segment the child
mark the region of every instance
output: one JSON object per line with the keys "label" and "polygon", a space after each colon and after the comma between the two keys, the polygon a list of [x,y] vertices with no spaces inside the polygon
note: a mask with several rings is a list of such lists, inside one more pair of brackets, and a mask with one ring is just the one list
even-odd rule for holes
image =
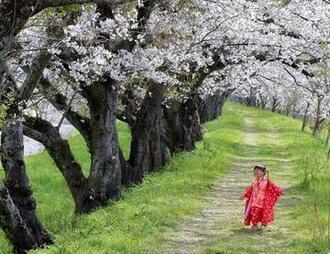
{"label": "child", "polygon": [[278,198],[284,193],[282,188],[278,187],[276,184],[269,180],[268,176],[268,172],[265,167],[258,165],[254,167],[253,173],[255,177],[255,181],[247,188],[245,192],[240,198],[240,200],[246,199],[245,211],[244,218],[244,222],[248,227],[252,222],[252,229],[258,229],[258,223],[260,222],[262,226],[266,227],[268,224],[274,220],[274,215],[273,208]]}

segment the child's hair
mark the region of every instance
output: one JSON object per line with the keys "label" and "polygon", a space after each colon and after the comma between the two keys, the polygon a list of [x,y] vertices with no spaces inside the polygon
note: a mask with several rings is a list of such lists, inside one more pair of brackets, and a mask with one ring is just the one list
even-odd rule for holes
{"label": "child's hair", "polygon": [[255,169],[260,170],[268,176],[269,176],[269,173],[265,166],[261,165],[256,165],[254,168],[254,170],[257,170]]}

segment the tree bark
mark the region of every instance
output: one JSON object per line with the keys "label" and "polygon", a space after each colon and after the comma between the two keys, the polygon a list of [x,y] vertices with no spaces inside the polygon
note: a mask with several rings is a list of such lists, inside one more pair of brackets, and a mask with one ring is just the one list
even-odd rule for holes
{"label": "tree bark", "polygon": [[[43,127],[39,127],[39,131],[46,130],[43,134],[47,138],[40,138],[40,142],[44,144],[47,150],[59,168],[65,179],[68,184],[76,205],[75,209],[77,214],[88,213],[100,207],[107,205],[110,200],[117,200],[120,198],[121,184],[121,174],[120,157],[117,131],[116,126],[117,92],[111,80],[107,82],[97,82],[85,88],[84,92],[87,98],[90,112],[90,119],[81,116],[73,111],[69,110],[70,117],[68,118],[70,122],[73,121],[83,135],[88,146],[91,157],[90,176],[86,179],[83,174],[80,165],[76,162],[74,157],[67,142],[61,138],[59,132],[51,124],[43,122]],[[58,101],[58,97],[49,100],[58,108],[63,110],[63,100]],[[31,126],[30,132],[26,131],[27,135],[34,136],[38,135],[32,131],[38,129],[38,124]],[[47,82],[43,84],[44,89],[48,87]],[[38,121],[40,126],[41,120]]]}
{"label": "tree bark", "polygon": [[58,129],[53,126],[47,121],[39,118],[25,117],[24,126],[24,134],[29,137],[43,144],[51,157],[62,174],[70,190],[75,202],[75,211],[77,214],[86,212],[86,207],[96,207],[98,204],[87,204],[94,202],[89,197],[90,193],[87,180],[83,174],[81,167],[73,155],[67,140],[62,139]]}
{"label": "tree bark", "polygon": [[[76,205],[75,209],[78,214],[90,212],[100,207],[107,205],[109,200],[116,200],[120,198],[121,184],[121,176],[120,155],[116,125],[117,93],[112,83],[99,83],[95,83],[85,88],[85,92],[87,96],[90,112],[90,119],[84,120],[84,124],[76,124],[79,128],[78,130],[85,134],[86,133],[85,139],[89,145],[89,149],[91,156],[91,163],[90,174],[88,178],[83,175],[81,167],[76,161],[70,149],[68,142],[62,139],[58,130],[45,120],[39,119],[29,120],[25,122],[25,134],[35,139],[44,144],[48,152],[60,170],[66,181],[69,187]],[[72,117],[76,122],[86,118]],[[80,130],[86,126],[87,130]],[[73,111],[69,114],[76,115]]]}
{"label": "tree bark", "polygon": [[280,101],[277,97],[273,97],[272,100],[272,105],[271,110],[274,114],[276,112],[278,105],[279,107]]}
{"label": "tree bark", "polygon": [[169,160],[168,149],[166,143],[166,133],[165,129],[163,112],[160,105],[160,109],[156,111],[160,113],[156,115],[154,121],[155,121],[154,126],[151,131],[150,135],[149,144],[149,163],[148,170],[151,171],[159,171],[167,164]]}
{"label": "tree bark", "polygon": [[197,110],[196,94],[190,94],[187,100],[180,103],[179,101],[172,100],[169,107],[164,109],[164,114],[166,122],[166,131],[167,143],[171,153],[172,154],[183,151],[192,151],[195,147],[195,142],[202,140],[202,132],[199,118]]}
{"label": "tree bark", "polygon": [[122,185],[126,186],[130,186],[133,182],[134,184],[134,176],[138,174],[134,172],[136,169],[132,167],[128,161],[125,158],[121,150],[119,156],[120,156],[121,172],[121,177]]}
{"label": "tree bark", "polygon": [[212,95],[209,95],[202,99],[199,97],[198,107],[198,111],[200,119],[200,122],[203,123],[217,119],[218,117],[222,115],[222,113],[223,107],[227,99],[231,92],[232,91],[225,91],[221,93],[222,92],[218,91]]}
{"label": "tree bark", "polygon": [[109,199],[116,200],[120,198],[121,184],[121,171],[119,149],[118,135],[116,125],[117,96],[117,92],[114,85],[114,81],[108,81],[103,83],[99,82],[92,84],[85,89],[88,93],[88,103],[90,111],[90,122],[91,140],[90,144],[91,160],[91,173],[88,180],[93,192],[92,195],[93,199],[98,202],[100,206],[106,205]]}
{"label": "tree bark", "polygon": [[313,129],[313,136],[316,136],[320,129],[321,123],[322,123],[321,116],[321,105],[324,97],[322,96],[318,96],[317,99],[317,106],[315,122]]}
{"label": "tree bark", "polygon": [[256,98],[255,91],[253,87],[250,87],[249,96],[247,102],[247,106],[249,106],[256,107],[257,103]]}
{"label": "tree bark", "polygon": [[0,180],[0,225],[7,237],[14,247],[14,253],[27,253],[27,250],[33,249],[37,247],[37,244],[34,238],[22,217],[21,218],[20,212],[14,203],[10,195],[8,190]]}
{"label": "tree bark", "polygon": [[301,131],[304,132],[307,124],[308,118],[308,114],[310,106],[310,102],[308,102],[306,106],[306,108],[304,114],[302,126]]}
{"label": "tree bark", "polygon": [[260,101],[260,105],[262,109],[265,109],[267,104],[267,95],[263,96],[263,95],[261,92],[259,95]]}
{"label": "tree bark", "polygon": [[[20,120],[13,117],[7,119],[2,130],[1,140],[2,148],[2,156],[1,161],[6,174],[5,184],[15,205],[17,208],[21,217],[25,223],[28,231],[29,231],[35,242],[38,247],[53,243],[53,239],[47,230],[44,229],[36,215],[36,203],[32,195],[32,191],[26,171],[24,160],[23,148],[23,135],[22,124]],[[31,246],[36,245],[31,242]],[[19,246],[15,246],[15,248],[20,248]]]}
{"label": "tree bark", "polygon": [[137,113],[135,123],[131,126],[132,136],[130,155],[128,162],[134,170],[132,172],[133,175],[129,178],[135,183],[141,182],[145,173],[149,171],[158,171],[168,162],[167,149],[165,143],[165,134],[163,122],[162,104],[164,89],[164,85],[149,80],[148,88],[140,109]]}

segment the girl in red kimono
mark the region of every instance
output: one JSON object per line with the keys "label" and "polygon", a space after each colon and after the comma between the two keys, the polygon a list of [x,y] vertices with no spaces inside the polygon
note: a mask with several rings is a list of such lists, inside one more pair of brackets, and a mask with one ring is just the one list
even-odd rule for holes
{"label": "girl in red kimono", "polygon": [[278,198],[283,194],[284,194],[283,189],[279,187],[268,178],[268,172],[265,167],[261,166],[255,166],[254,171],[255,181],[247,188],[245,192],[240,198],[241,200],[246,199],[245,211],[244,216],[244,223],[248,226],[252,224],[252,229],[258,229],[258,223],[265,227],[274,220],[274,213],[273,208]]}

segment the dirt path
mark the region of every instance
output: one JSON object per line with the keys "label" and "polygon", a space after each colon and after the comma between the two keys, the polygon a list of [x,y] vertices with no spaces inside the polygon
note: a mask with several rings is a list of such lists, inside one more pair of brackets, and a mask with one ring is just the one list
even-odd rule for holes
{"label": "dirt path", "polygon": [[[223,179],[215,184],[212,192],[205,200],[202,211],[195,217],[185,220],[177,227],[176,231],[170,234],[166,239],[166,243],[162,253],[204,253],[207,248],[209,253],[267,253],[284,253],[288,253],[289,243],[288,239],[295,239],[295,232],[287,227],[287,221],[291,219],[291,209],[286,209],[293,205],[292,201],[296,198],[289,191],[286,196],[281,199],[278,205],[275,223],[261,232],[253,233],[244,228],[242,223],[243,207],[243,202],[237,199],[251,182],[251,173],[253,166],[259,163],[270,165],[282,169],[273,171],[271,177],[287,190],[295,184],[282,176],[289,173],[291,159],[285,158],[285,154],[281,154],[280,158],[276,157],[258,156],[258,147],[266,142],[271,144],[280,148],[277,130],[272,129],[264,133],[257,133],[255,127],[255,118],[249,116],[244,118],[245,122],[245,144],[248,148],[247,157],[235,157],[234,166],[228,175]],[[213,248],[218,251],[212,252]]]}

